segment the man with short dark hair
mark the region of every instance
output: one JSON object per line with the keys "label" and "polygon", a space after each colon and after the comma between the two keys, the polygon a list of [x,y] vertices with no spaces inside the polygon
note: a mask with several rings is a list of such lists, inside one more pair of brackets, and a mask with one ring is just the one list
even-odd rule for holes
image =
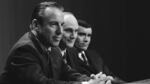
{"label": "man with short dark hair", "polygon": [[92,27],[86,22],[82,20],[78,20],[79,26],[78,31],[78,35],[75,43],[74,48],[75,53],[73,54],[76,56],[72,56],[75,58],[72,60],[73,59],[69,59],[75,62],[76,63],[71,63],[72,67],[76,69],[81,73],[83,73],[89,76],[92,74],[96,74],[100,72],[100,71],[103,72],[107,70],[103,70],[106,68],[104,68],[102,60],[98,54],[94,51],[89,50],[88,48],[91,41],[92,31]]}

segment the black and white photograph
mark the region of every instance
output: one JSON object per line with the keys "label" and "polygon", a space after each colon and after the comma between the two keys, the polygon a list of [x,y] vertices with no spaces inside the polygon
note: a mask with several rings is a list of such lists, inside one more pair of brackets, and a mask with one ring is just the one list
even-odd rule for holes
{"label": "black and white photograph", "polygon": [[0,0],[0,84],[150,84],[150,66],[149,68],[150,60],[150,32],[149,19],[150,11],[149,7],[149,2],[140,0]]}

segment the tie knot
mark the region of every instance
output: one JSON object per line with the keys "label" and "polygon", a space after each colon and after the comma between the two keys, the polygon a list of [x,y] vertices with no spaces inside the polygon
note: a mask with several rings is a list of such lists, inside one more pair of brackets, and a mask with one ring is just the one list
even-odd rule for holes
{"label": "tie knot", "polygon": [[62,59],[66,59],[66,53],[64,53],[62,57],[64,58]]}
{"label": "tie knot", "polygon": [[49,46],[48,51],[51,52],[51,47],[50,48]]}
{"label": "tie knot", "polygon": [[61,51],[62,56],[65,56],[66,52],[66,50],[62,50],[64,51]]}

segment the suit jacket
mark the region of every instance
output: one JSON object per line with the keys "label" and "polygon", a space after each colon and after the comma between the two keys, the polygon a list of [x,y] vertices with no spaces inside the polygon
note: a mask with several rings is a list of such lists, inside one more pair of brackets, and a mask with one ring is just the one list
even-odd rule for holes
{"label": "suit jacket", "polygon": [[[1,83],[12,84],[70,84],[74,83],[81,84],[78,82],[72,82],[75,81],[82,81],[83,76],[75,71],[76,70],[73,70],[64,63],[61,57],[60,51],[59,53],[57,49],[58,48],[52,48],[51,51],[48,51],[48,50],[39,40],[32,32],[28,32],[14,45],[10,52],[5,69],[5,73],[3,73],[1,79],[4,81]],[[69,81],[71,82],[65,82],[68,81]],[[72,81],[69,80],[74,80]]]}
{"label": "suit jacket", "polygon": [[67,49],[67,51],[68,51],[70,55],[68,55],[67,59],[68,63],[71,67],[75,69],[79,72],[83,74],[85,74],[89,76],[92,74],[96,74],[100,72],[103,72],[108,75],[113,75],[112,72],[110,72],[106,65],[104,65],[103,61],[99,54],[92,50],[89,50],[85,51],[85,54],[88,60],[89,64],[90,65],[86,65],[85,62],[84,62],[80,59],[78,55],[79,51],[75,48],[70,48],[72,49]]}
{"label": "suit jacket", "polygon": [[88,60],[89,65],[86,65],[85,62],[84,62],[80,59],[78,55],[79,51],[75,48],[68,48],[67,51],[68,53],[67,58],[67,62],[72,68],[77,70],[78,72],[82,74],[87,74],[85,75],[90,76],[92,74],[96,74],[100,72],[102,72],[106,74],[106,75],[110,75],[114,77],[114,81],[113,79],[112,84],[124,84],[125,82],[125,81],[121,79],[112,73],[105,64],[104,64],[102,59],[98,53],[93,50],[87,50],[86,49],[85,54]]}

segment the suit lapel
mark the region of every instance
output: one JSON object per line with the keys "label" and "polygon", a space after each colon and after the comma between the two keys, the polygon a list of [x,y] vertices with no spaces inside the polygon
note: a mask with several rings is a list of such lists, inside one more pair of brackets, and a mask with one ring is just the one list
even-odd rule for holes
{"label": "suit lapel", "polygon": [[53,75],[51,67],[51,60],[49,58],[49,52],[42,44],[32,32],[29,32],[29,35],[35,46],[35,50],[36,48],[38,52],[40,52],[41,55],[39,59],[43,60],[42,63],[43,61],[42,65],[43,63],[44,69],[43,67],[45,74],[45,76],[46,74],[48,78],[49,77],[51,76],[52,78]]}
{"label": "suit lapel", "polygon": [[62,60],[63,62],[61,55],[61,54],[57,48],[52,48],[52,49],[49,55],[51,62],[52,69],[53,77],[57,79],[60,79],[61,72]]}
{"label": "suit lapel", "polygon": [[87,52],[89,51],[85,51],[85,54],[87,58],[89,64],[91,64],[93,62],[93,58],[91,57],[90,53]]}

